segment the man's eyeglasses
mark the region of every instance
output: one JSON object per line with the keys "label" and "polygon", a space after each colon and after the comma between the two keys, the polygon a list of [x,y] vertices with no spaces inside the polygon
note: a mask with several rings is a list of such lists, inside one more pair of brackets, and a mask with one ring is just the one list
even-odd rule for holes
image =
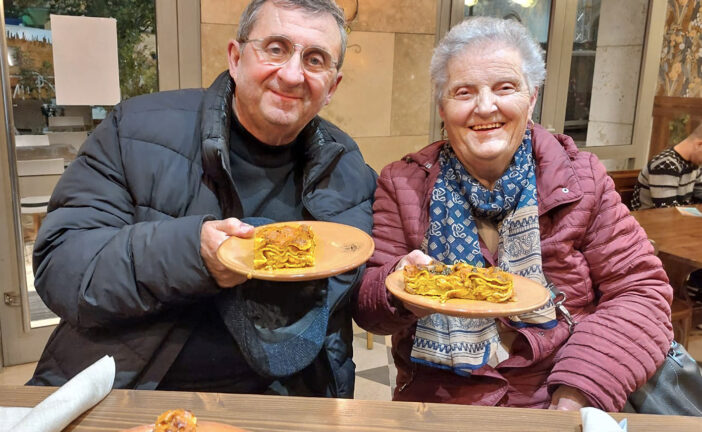
{"label": "man's eyeglasses", "polygon": [[318,74],[327,72],[336,67],[337,63],[329,52],[322,48],[315,46],[309,46],[305,47],[299,44],[295,44],[291,40],[284,36],[278,35],[273,35],[260,39],[252,39],[239,41],[241,44],[250,43],[258,55],[259,60],[263,63],[274,66],[282,66],[290,60],[296,51],[296,47],[300,48],[301,63],[304,70],[310,73]]}

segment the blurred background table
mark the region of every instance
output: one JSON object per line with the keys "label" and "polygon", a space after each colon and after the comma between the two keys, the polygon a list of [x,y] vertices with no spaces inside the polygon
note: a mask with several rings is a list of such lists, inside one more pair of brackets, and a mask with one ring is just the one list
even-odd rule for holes
{"label": "blurred background table", "polygon": [[[633,211],[631,213],[645,231],[649,239],[653,240],[658,250],[658,256],[661,260],[677,297],[683,299],[688,303],[689,311],[689,317],[683,323],[682,335],[679,339],[683,346],[687,344],[687,338],[692,322],[698,322],[702,314],[702,308],[694,308],[686,290],[686,279],[693,270],[702,269],[702,217],[698,217],[681,214],[677,208],[657,208],[652,209]],[[693,206],[702,212],[702,205]]]}
{"label": "blurred background table", "polygon": [[[73,422],[65,431],[116,431],[153,422],[160,413],[168,409],[183,408],[191,410],[199,419],[230,424],[251,431],[347,431],[383,431],[428,432],[466,430],[507,432],[512,431],[581,432],[580,414],[576,412],[416,403],[250,395],[154,391],[113,390],[104,400]],[[671,430],[678,432],[702,430],[702,418],[670,416],[660,416],[613,413],[616,419],[628,418],[628,430],[639,432]],[[52,392],[55,388],[7,386],[0,388],[0,406],[33,406]]]}

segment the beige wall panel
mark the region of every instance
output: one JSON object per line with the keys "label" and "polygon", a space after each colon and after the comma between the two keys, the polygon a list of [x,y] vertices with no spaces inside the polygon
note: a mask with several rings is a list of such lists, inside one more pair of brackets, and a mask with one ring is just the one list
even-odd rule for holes
{"label": "beige wall panel", "polygon": [[646,24],[648,8],[648,0],[608,0],[601,3],[599,26],[597,37],[597,46],[628,45],[641,45],[643,41],[646,30]]}
{"label": "beige wall panel", "polygon": [[334,123],[353,137],[374,136],[386,136],[390,134],[390,118],[392,94],[394,35],[386,33],[351,32],[349,36],[349,45],[343,65],[343,77],[339,87],[330,104],[323,110],[321,115]]}
{"label": "beige wall panel", "polygon": [[359,146],[366,162],[379,173],[384,166],[401,158],[407,154],[421,149],[429,143],[429,135],[423,135],[420,136],[373,137],[359,138],[355,139]]}
{"label": "beige wall panel", "polygon": [[633,124],[635,112],[642,52],[642,45],[637,46],[621,46],[597,47],[590,109],[590,121],[600,121]]}
{"label": "beige wall panel", "polygon": [[632,143],[633,124],[619,123],[611,123],[595,121],[590,121],[588,124],[587,137],[587,146],[606,146],[629,145]]}
{"label": "beige wall panel", "polygon": [[236,25],[208,24],[203,23],[201,27],[202,65],[202,87],[208,87],[217,76],[223,71],[228,68],[227,57],[227,44],[229,40],[235,37]]}
{"label": "beige wall panel", "polygon": [[201,9],[202,23],[221,24],[237,24],[244,9],[249,2],[248,0],[201,0]]}
{"label": "beige wall panel", "polygon": [[395,35],[394,69],[391,120],[391,135],[425,135],[429,133],[431,109],[431,89],[429,69],[435,36],[431,35],[403,34]]}
{"label": "beige wall panel", "polygon": [[359,0],[358,12],[357,16],[350,24],[351,30],[363,31],[386,32],[415,33],[436,34],[436,10],[438,2],[434,0],[393,0],[389,1],[367,0]]}

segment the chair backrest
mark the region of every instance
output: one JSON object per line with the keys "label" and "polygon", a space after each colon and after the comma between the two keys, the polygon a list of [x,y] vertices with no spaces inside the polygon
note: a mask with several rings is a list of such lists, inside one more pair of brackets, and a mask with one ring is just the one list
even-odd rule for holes
{"label": "chair backrest", "polygon": [[51,195],[61,175],[64,171],[64,160],[61,158],[53,159],[25,160],[17,160],[17,168],[19,180],[20,197]]}
{"label": "chair backrest", "polygon": [[620,195],[622,202],[631,210],[631,201],[633,197],[634,187],[636,184],[640,170],[624,170],[622,171],[612,171],[608,173],[614,182],[615,189]]}

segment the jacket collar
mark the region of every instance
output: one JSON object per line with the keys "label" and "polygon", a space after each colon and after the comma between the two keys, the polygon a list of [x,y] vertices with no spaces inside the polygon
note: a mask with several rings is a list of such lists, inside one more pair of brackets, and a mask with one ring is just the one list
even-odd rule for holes
{"label": "jacket collar", "polygon": [[[223,217],[241,217],[244,212],[236,191],[230,167],[229,150],[230,127],[235,84],[228,72],[224,70],[205,92],[200,108],[200,121],[202,160],[205,183],[215,191],[222,209]],[[336,142],[324,126],[321,118],[315,117],[303,130],[300,134],[304,141],[305,149],[305,162],[303,174],[303,193],[308,191],[321,177],[338,157],[343,153],[344,148],[342,144]]]}
{"label": "jacket collar", "polygon": [[[583,191],[576,174],[573,162],[578,153],[577,147],[570,136],[559,134],[552,134],[539,125],[534,125],[532,138],[533,148],[536,164],[539,216],[560,205],[576,201],[582,198]],[[429,180],[433,182],[439,172],[438,159],[441,147],[447,142],[443,140],[433,143],[417,152],[408,154],[403,157],[403,161],[416,163],[427,172]]]}
{"label": "jacket collar", "polygon": [[539,216],[558,206],[580,200],[583,195],[583,190],[578,179],[573,162],[578,153],[578,149],[571,137],[560,134],[552,134],[539,125],[535,125],[533,131],[533,148],[535,160],[537,164],[536,171],[538,198]]}

